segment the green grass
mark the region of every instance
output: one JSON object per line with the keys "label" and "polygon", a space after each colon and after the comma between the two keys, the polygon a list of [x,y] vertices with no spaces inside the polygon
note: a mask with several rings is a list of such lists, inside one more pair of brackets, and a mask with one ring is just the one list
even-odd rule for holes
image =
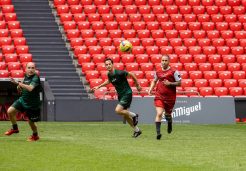
{"label": "green grass", "polygon": [[2,132],[0,136],[0,170],[30,171],[77,170],[95,171],[110,170],[116,171],[121,170],[127,171],[144,170],[148,171],[152,170],[183,171],[227,171],[246,170],[246,125],[242,124],[232,125],[174,125],[174,131],[171,135],[167,135],[166,130],[166,125],[162,125],[163,140],[158,141],[155,138],[155,125],[139,125],[144,132],[139,138],[135,139],[131,137],[132,131],[128,126],[121,123],[86,123],[42,122],[38,123],[41,139],[37,142],[26,142],[26,138],[30,135],[30,130],[26,122],[19,122],[20,133],[9,137],[2,135],[9,128],[10,122],[0,122],[0,131]]}

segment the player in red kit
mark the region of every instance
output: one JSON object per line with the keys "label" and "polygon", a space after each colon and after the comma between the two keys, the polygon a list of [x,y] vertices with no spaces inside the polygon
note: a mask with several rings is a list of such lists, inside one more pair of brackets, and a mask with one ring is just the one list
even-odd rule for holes
{"label": "player in red kit", "polygon": [[154,88],[156,86],[155,96],[154,100],[154,104],[156,108],[156,116],[155,120],[157,136],[157,139],[160,140],[162,135],[160,130],[161,126],[161,121],[163,113],[165,114],[165,120],[166,118],[168,124],[167,131],[170,134],[172,131],[172,115],[171,115],[176,99],[176,86],[180,86],[181,84],[181,77],[178,71],[169,65],[170,61],[170,57],[168,55],[164,55],[161,59],[161,63],[162,69],[156,71],[155,77],[153,81],[152,81],[148,92],[150,96],[151,95]]}

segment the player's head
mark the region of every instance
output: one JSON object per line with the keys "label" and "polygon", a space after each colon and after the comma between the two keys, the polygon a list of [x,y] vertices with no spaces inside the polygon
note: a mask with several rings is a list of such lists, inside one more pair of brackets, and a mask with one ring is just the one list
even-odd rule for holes
{"label": "player's head", "polygon": [[36,70],[35,64],[32,62],[28,62],[26,66],[26,74],[29,76],[34,75]]}
{"label": "player's head", "polygon": [[111,71],[113,68],[113,60],[110,58],[106,58],[104,61],[106,69],[109,71]]}
{"label": "player's head", "polygon": [[163,69],[167,69],[169,65],[170,61],[170,57],[167,55],[163,55],[161,59],[161,64],[163,68]]}

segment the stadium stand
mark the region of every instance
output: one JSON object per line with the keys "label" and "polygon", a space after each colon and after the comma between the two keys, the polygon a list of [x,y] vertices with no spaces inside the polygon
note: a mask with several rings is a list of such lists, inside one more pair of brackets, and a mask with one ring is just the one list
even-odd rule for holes
{"label": "stadium stand", "polygon": [[[142,79],[151,79],[147,72],[160,68],[158,61],[160,58],[159,54],[177,55],[172,64],[170,64],[179,70],[184,78],[182,85],[183,88],[195,86],[202,96],[214,95],[218,96],[225,95],[231,95],[235,96],[243,94],[243,85],[237,83],[240,78],[245,78],[245,32],[245,3],[240,1],[164,1],[107,1],[100,3],[96,2],[86,5],[79,1],[75,4],[79,6],[79,13],[85,15],[86,23],[90,25],[85,29],[92,29],[89,36],[83,36],[83,30],[80,37],[78,32],[76,39],[82,38],[85,43],[91,36],[96,44],[84,44],[89,50],[86,54],[90,55],[94,60],[93,55],[100,54],[119,54],[120,60],[116,62],[122,62],[122,68],[126,69],[135,73]],[[74,25],[75,21],[78,28],[79,24],[75,19],[76,14],[73,6],[67,1],[54,0],[54,4],[58,15],[62,20],[62,15],[73,15],[70,20]],[[117,50],[119,41],[125,38],[130,40],[134,46],[131,54],[123,54]],[[82,67],[82,73],[90,69],[86,66],[87,61],[80,59],[80,63]],[[69,30],[75,30],[74,26],[71,28],[64,24],[63,25],[69,38]],[[91,70],[98,70],[99,65],[95,65]],[[83,52],[74,53],[78,56],[84,54]],[[89,83],[90,81],[90,76],[85,75]],[[93,59],[90,65],[96,63]],[[76,40],[69,40],[72,44]],[[236,84],[232,81],[230,79],[236,80]],[[100,39],[107,39],[106,42]],[[101,78],[101,74],[96,76]],[[97,21],[97,26],[94,25]]]}

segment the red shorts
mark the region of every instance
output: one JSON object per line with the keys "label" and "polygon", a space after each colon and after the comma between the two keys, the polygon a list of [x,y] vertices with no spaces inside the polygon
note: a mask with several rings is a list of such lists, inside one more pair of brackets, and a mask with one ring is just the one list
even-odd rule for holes
{"label": "red shorts", "polygon": [[156,107],[160,107],[166,110],[164,111],[169,114],[171,114],[174,106],[175,105],[175,101],[169,101],[169,102],[157,99],[154,100],[154,104]]}

